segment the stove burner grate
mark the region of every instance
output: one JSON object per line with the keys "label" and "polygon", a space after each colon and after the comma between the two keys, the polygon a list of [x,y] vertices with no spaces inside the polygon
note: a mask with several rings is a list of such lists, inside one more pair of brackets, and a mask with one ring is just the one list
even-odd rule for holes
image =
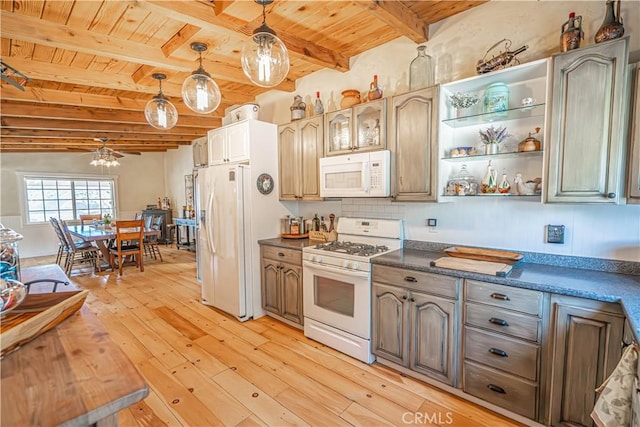
{"label": "stove burner grate", "polygon": [[344,253],[350,255],[369,257],[389,250],[388,246],[356,243],[345,241],[333,241],[316,245],[314,249],[317,249],[339,253]]}

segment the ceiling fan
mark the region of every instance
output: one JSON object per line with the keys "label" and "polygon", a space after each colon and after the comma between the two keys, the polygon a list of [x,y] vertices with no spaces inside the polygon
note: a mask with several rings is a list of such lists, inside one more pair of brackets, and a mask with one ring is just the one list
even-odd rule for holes
{"label": "ceiling fan", "polygon": [[[97,142],[102,142],[102,147],[95,149],[93,156],[93,160],[89,163],[94,166],[107,166],[105,167],[117,166],[120,164],[117,159],[124,157],[125,154],[115,150],[106,146],[107,138],[101,137],[103,138],[97,137],[92,139]],[[140,152],[128,153],[133,154],[140,155]]]}

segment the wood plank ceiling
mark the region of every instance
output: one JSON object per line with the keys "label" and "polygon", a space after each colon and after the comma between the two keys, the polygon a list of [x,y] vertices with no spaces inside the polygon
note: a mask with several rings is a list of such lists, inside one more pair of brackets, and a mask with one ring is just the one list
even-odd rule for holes
{"label": "wood plank ceiling", "polygon": [[[92,150],[101,146],[93,138],[106,138],[110,147],[122,152],[166,151],[185,144],[219,126],[226,107],[253,101],[257,95],[267,90],[253,85],[243,73],[240,63],[242,43],[262,21],[262,8],[252,0],[0,0],[0,52],[4,62],[32,79],[22,91],[2,81],[0,96],[0,152],[60,152]],[[288,76],[276,89],[293,92],[296,79],[323,68],[347,71],[351,57],[403,35],[419,43],[428,41],[428,25],[479,5],[485,1],[449,1],[341,0],[319,1],[277,0],[267,7],[267,24],[276,31],[289,50],[291,66]],[[182,82],[197,66],[197,55],[189,47],[193,41],[206,42],[210,48],[203,54],[203,65],[219,85],[222,95],[221,106],[211,115],[198,115],[184,106],[180,94]],[[179,111],[178,125],[167,131],[160,131],[147,124],[143,111],[148,100],[158,93],[158,82],[150,77],[156,71],[168,75],[161,88]]]}

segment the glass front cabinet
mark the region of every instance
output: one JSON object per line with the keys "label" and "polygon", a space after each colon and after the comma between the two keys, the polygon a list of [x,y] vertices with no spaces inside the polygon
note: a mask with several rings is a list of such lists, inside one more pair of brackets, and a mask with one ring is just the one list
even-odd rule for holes
{"label": "glass front cabinet", "polygon": [[352,152],[360,152],[386,149],[386,139],[387,99],[381,99],[376,100],[326,114],[325,145],[325,156],[348,154]]}

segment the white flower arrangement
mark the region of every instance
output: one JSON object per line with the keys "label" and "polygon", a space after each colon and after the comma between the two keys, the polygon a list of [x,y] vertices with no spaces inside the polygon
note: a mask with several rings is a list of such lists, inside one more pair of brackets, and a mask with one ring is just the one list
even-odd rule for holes
{"label": "white flower arrangement", "polygon": [[477,94],[469,93],[464,93],[459,92],[452,94],[449,98],[452,106],[457,109],[469,108],[475,105],[479,102],[479,98]]}
{"label": "white flower arrangement", "polygon": [[502,142],[506,138],[510,135],[505,127],[499,126],[496,128],[492,125],[487,129],[483,130],[479,130],[479,132],[482,143],[486,145],[494,143],[498,144]]}

